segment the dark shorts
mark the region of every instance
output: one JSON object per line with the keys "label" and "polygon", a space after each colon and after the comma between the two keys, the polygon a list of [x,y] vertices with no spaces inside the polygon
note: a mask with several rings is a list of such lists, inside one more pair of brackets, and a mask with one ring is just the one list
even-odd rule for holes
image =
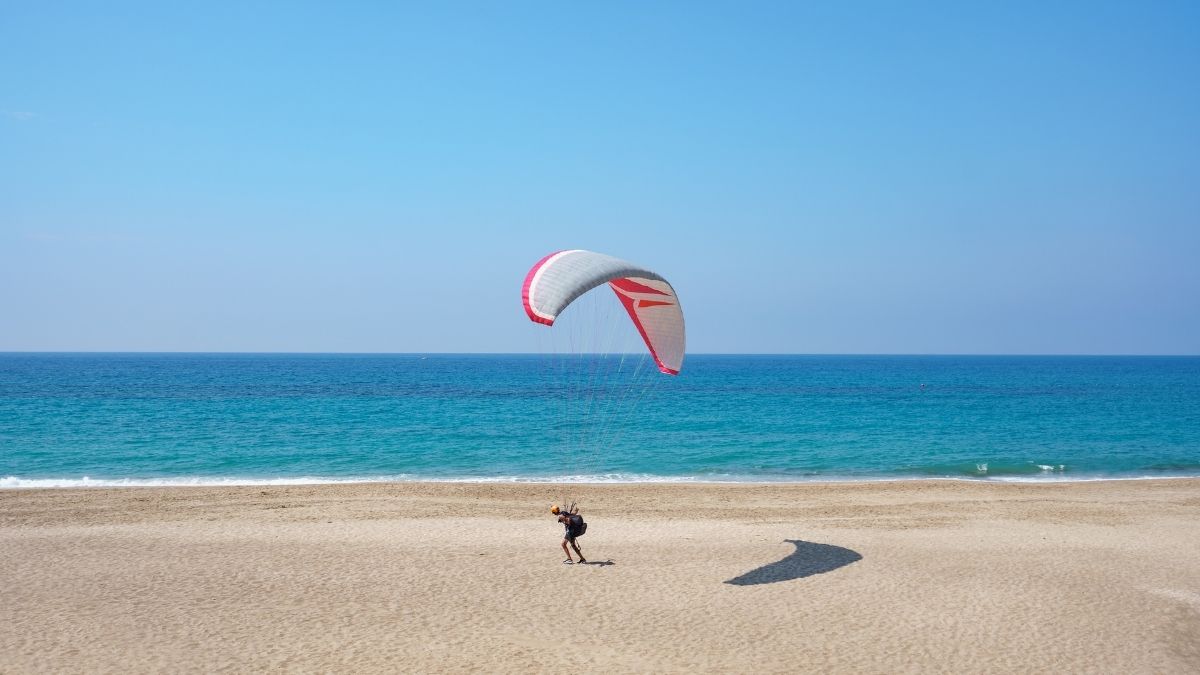
{"label": "dark shorts", "polygon": [[564,535],[564,539],[569,542],[574,543],[577,536],[578,536],[575,530],[568,530]]}

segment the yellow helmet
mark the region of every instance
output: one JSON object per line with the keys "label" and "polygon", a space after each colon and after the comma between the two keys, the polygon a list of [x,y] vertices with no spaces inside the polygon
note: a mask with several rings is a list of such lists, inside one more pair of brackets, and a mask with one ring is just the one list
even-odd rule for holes
{"label": "yellow helmet", "polygon": [[560,513],[560,509],[558,505],[552,505],[552,507],[550,510],[552,514],[556,515]]}

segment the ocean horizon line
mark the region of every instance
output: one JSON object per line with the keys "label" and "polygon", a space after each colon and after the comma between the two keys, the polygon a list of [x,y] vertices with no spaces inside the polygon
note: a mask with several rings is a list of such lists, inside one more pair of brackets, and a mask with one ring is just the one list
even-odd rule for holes
{"label": "ocean horizon line", "polygon": [[[915,357],[998,358],[1199,358],[1200,354],[1162,353],[1041,352],[1037,353],[995,352],[762,352],[689,352],[687,357],[767,357],[771,358],[790,357]],[[409,356],[413,357],[446,356],[545,356],[546,352],[531,351],[513,352],[492,352],[488,351],[470,352],[405,351],[389,352],[367,351],[256,351],[226,350],[204,351],[154,350],[118,350],[114,351],[98,350],[0,350],[0,356],[19,355],[182,355],[200,356],[207,355],[284,356]]]}

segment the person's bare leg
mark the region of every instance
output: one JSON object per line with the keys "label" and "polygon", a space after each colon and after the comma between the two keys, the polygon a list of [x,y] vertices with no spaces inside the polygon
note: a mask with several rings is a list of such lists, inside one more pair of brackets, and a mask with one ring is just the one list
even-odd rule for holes
{"label": "person's bare leg", "polygon": [[[571,544],[579,558],[579,563],[587,563],[581,551],[576,542],[572,541]],[[565,547],[565,541],[564,543],[564,549]]]}
{"label": "person's bare leg", "polygon": [[571,556],[568,547],[568,541],[564,538],[561,543],[565,555],[567,560],[571,560]]}

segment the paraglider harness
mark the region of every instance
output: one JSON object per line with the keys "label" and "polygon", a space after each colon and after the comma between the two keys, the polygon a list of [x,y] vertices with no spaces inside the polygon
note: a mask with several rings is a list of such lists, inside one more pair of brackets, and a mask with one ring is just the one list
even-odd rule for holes
{"label": "paraglider harness", "polygon": [[569,523],[567,525],[567,539],[572,540],[585,534],[587,530],[587,524],[581,516],[577,514],[568,514]]}
{"label": "paraglider harness", "polygon": [[578,537],[586,533],[587,525],[582,516],[577,513],[577,506],[576,502],[571,502],[570,506],[566,509],[565,514],[568,519],[566,526],[565,538],[569,541],[573,542]]}

